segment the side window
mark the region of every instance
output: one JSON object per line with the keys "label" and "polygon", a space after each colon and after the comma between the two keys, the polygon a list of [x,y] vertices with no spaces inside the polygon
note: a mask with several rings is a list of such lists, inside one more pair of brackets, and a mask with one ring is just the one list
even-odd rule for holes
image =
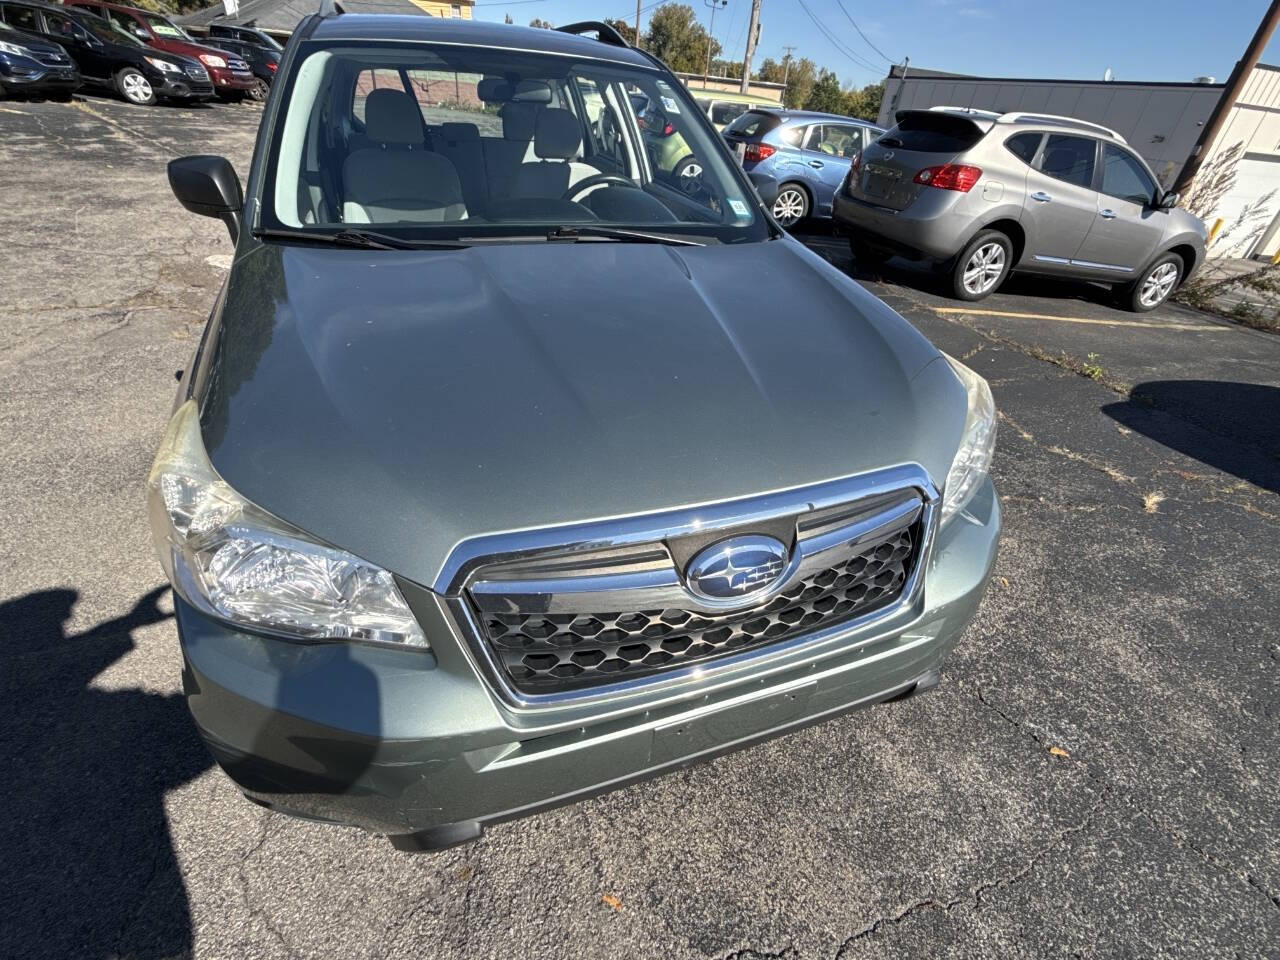
{"label": "side window", "polygon": [[796,126],[798,127],[788,127],[781,131],[778,136],[783,142],[793,147],[800,146],[804,136],[808,128]]}
{"label": "side window", "polygon": [[822,124],[812,124],[806,128],[802,144],[804,149],[813,151],[817,151],[821,140],[822,130]]}
{"label": "side window", "polygon": [[11,6],[5,8],[5,19],[8,24],[16,28],[38,34],[43,32],[37,20],[37,15],[35,9],[23,7]]}
{"label": "side window", "polygon": [[368,96],[373,90],[387,88],[406,91],[399,71],[388,69],[362,70],[356,78],[353,92],[352,115],[363,124],[365,119],[364,105]]}
{"label": "side window", "polygon": [[75,39],[78,33],[76,25],[66,16],[50,11],[44,11],[44,17],[48,33],[55,38],[69,40]]}
{"label": "side window", "polygon": [[1006,148],[1025,163],[1031,164],[1039,147],[1043,135],[1038,133],[1022,133],[1011,137],[1005,141]]}
{"label": "side window", "polygon": [[813,125],[805,143],[806,149],[837,157],[851,157],[861,142],[858,128],[852,125],[827,123]]}
{"label": "side window", "polygon": [[1089,138],[1067,135],[1049,134],[1040,161],[1040,170],[1047,175],[1071,184],[1087,188],[1092,187],[1097,142]]}
{"label": "side window", "polygon": [[726,126],[747,112],[749,108],[748,104],[725,101],[713,101],[711,105],[711,122],[718,127]]}
{"label": "side window", "polygon": [[1156,188],[1154,182],[1138,160],[1125,150],[1112,144],[1104,144],[1101,193],[1145,206],[1154,201]]}

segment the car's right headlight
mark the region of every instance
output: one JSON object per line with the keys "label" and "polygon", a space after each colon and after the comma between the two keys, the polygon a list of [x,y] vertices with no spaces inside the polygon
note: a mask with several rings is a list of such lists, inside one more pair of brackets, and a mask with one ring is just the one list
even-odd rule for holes
{"label": "car's right headlight", "polygon": [[171,62],[148,56],[145,58],[148,63],[165,73],[182,73],[181,68]]}
{"label": "car's right headlight", "polygon": [[944,354],[945,358],[964,386],[967,394],[967,412],[960,446],[954,458],[944,485],[940,524],[944,525],[957,516],[972,499],[989,472],[995,446],[997,427],[997,416],[993,396],[985,379],[957,360]]}
{"label": "car's right headlight", "polygon": [[5,53],[10,55],[27,57],[34,59],[34,54],[26,48],[4,41],[0,41],[0,53]]}
{"label": "car's right headlight", "polygon": [[199,60],[208,67],[223,68],[227,66],[226,60],[221,56],[209,54],[199,54]]}
{"label": "car's right headlight", "polygon": [[231,624],[301,640],[354,640],[423,649],[429,644],[389,572],[337,548],[321,543],[245,499],[219,476],[208,459],[201,436],[196,402],[190,399],[175,411],[147,481],[148,511],[153,538],[161,562],[175,591],[196,609]]}

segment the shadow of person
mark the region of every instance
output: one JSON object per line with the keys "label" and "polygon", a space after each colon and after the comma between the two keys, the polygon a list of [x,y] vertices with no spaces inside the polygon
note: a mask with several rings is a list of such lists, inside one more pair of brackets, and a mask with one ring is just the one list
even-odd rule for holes
{"label": "shadow of person", "polygon": [[180,694],[163,694],[140,689],[97,689],[91,681],[133,648],[132,630],[172,617],[156,607],[167,586],[144,594],[127,614],[71,636],[64,629],[79,594],[69,589],[38,591],[0,604],[0,727],[0,776],[5,784],[0,840],[4,863],[0,900],[0,957],[177,957],[191,954],[192,936],[188,902],[171,843],[163,803],[164,793],[200,775],[212,762],[192,725]]}
{"label": "shadow of person", "polygon": [[1126,427],[1197,460],[1270,491],[1280,493],[1280,387],[1224,381],[1178,380],[1145,382],[1133,388],[1127,401],[1105,405],[1101,410]]}

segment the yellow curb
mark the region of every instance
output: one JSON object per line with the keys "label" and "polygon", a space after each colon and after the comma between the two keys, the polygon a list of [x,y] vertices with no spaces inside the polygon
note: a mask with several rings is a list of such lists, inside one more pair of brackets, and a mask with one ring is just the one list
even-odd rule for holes
{"label": "yellow curb", "polygon": [[1043,320],[1082,324],[1142,328],[1158,330],[1173,330],[1211,332],[1220,332],[1229,328],[1211,324],[1194,324],[1156,323],[1137,321],[1101,319],[1072,317],[1008,311],[978,310],[966,308],[933,307],[934,311],[939,314],[961,314],[973,316],[985,316]]}

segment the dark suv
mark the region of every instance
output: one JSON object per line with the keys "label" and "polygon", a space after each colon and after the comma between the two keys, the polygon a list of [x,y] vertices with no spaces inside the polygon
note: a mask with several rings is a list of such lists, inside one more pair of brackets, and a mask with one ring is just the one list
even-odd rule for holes
{"label": "dark suv", "polygon": [[85,11],[28,0],[0,0],[0,20],[17,29],[53,40],[65,48],[74,60],[85,83],[112,89],[133,104],[153,105],[161,98],[177,100],[200,100],[214,95],[208,74],[201,65],[190,59],[153,50],[103,19]]}
{"label": "dark suv", "polygon": [[6,94],[20,94],[49,97],[56,100],[68,101],[81,82],[78,70],[66,51],[59,45],[36,34],[22,32],[0,22],[0,89]]}
{"label": "dark suv", "polygon": [[199,61],[207,71],[219,98],[230,100],[240,99],[254,87],[253,76],[248,65],[242,59],[214,46],[200,44],[166,17],[153,12],[124,5],[91,0],[67,0],[68,6],[87,10],[107,19],[152,48]]}
{"label": "dark suv", "polygon": [[249,65],[254,79],[254,85],[248,92],[248,96],[255,101],[264,101],[277,72],[281,58],[278,52],[252,43],[231,39],[218,39],[219,47],[239,57]]}

